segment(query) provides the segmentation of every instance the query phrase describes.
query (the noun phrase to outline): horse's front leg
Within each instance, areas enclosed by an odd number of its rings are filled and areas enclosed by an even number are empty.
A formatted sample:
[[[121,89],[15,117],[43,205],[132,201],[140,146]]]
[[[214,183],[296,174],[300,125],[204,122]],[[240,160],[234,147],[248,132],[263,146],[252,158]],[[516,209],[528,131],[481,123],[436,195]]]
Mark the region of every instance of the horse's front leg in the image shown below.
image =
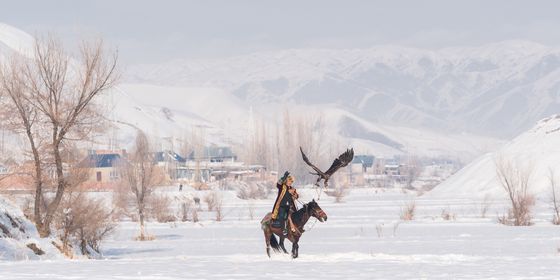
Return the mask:
[[[294,241],[292,245],[292,258],[294,258],[294,259],[298,257],[298,250],[299,248],[298,241]]]
[[[280,238],[280,239],[279,243],[281,248],[285,254],[289,254],[288,253],[284,245],[285,236],[284,238],[283,234]]]
[[[270,249],[271,245],[270,242],[270,238],[272,234],[269,230],[265,230],[264,232],[266,247],[266,252],[269,258],[271,257],[270,253]]]

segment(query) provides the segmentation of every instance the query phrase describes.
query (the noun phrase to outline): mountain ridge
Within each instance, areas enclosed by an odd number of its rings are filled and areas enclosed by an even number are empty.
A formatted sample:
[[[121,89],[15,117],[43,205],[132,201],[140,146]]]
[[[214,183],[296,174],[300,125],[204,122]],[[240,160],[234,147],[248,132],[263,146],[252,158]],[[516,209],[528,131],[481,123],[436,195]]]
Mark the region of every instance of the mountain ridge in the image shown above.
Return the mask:
[[[295,102],[313,105],[337,103],[371,121],[380,121],[398,125],[425,127],[442,131],[466,132],[494,137],[509,138],[527,129],[538,119],[560,111],[560,49],[526,41],[505,41],[477,47],[456,47],[437,50],[426,50],[395,46],[381,46],[368,49],[337,50],[319,49],[294,49],[262,52],[220,59],[177,60],[155,65],[139,65],[131,67],[127,77],[128,81],[178,86],[209,86],[221,88],[239,97],[247,103],[254,105],[272,102]]]

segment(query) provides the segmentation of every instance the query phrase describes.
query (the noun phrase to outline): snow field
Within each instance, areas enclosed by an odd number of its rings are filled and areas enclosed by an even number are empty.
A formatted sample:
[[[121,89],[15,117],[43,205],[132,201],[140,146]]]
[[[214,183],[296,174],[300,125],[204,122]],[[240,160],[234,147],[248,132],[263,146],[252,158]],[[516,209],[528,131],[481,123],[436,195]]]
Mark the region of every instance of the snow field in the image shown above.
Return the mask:
[[[300,258],[293,260],[287,255],[276,254],[270,259],[266,256],[264,240],[259,221],[273,204],[273,194],[266,200],[251,201],[255,215],[250,220],[247,201],[236,199],[234,191],[223,191],[225,217],[223,222],[212,221],[213,213],[200,212],[201,222],[148,223],[148,232],[156,237],[155,241],[141,242],[132,240],[138,233],[138,225],[132,222],[121,222],[117,231],[103,246],[103,260],[71,260],[0,262],[0,275],[2,279],[245,279],[337,279],[554,279],[560,270],[557,265],[560,242],[560,228],[550,224],[551,211],[543,200],[536,206],[535,225],[530,227],[508,227],[496,223],[497,213],[503,212],[506,206],[500,201],[492,201],[486,218],[480,218],[481,202],[467,199],[446,200],[442,199],[416,198],[399,190],[353,189],[343,203],[333,203],[334,199],[323,194],[318,202],[330,219],[324,223],[310,221],[300,242]],[[399,217],[402,206],[414,200],[417,206],[416,219],[412,221],[401,221]],[[317,193],[311,189],[301,190],[302,201],[311,200]],[[456,218],[445,221],[441,214],[444,208]],[[179,194],[174,187],[160,191],[173,195]]]

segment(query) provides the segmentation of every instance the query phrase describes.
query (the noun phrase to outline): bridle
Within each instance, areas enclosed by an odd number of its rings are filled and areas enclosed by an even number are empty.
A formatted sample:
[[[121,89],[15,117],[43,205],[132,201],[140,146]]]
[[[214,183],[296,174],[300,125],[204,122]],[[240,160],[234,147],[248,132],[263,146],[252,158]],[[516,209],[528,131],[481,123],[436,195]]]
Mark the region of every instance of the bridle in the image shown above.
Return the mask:
[[[324,215],[325,216],[326,215],[324,211],[322,209],[316,210],[318,209],[315,209],[313,210],[315,215],[317,216],[315,217],[320,217],[322,220]]]
[[[313,209],[313,214],[310,215],[308,212],[309,205],[307,204],[302,203],[298,198],[297,200],[305,209],[305,214],[309,217],[313,216],[314,213],[316,215],[313,217],[319,218],[317,217],[322,217],[327,214],[321,209],[317,210],[318,209]]]
[[[307,229],[304,230],[308,232],[312,229],[313,229],[316,223],[319,218],[317,217],[321,217],[326,214],[325,213],[322,209],[316,210],[318,209],[312,209],[313,213],[314,214],[309,214],[309,206],[310,205],[301,203],[302,202],[298,200],[298,202],[300,202],[305,210],[304,211],[304,215],[308,216],[306,218],[308,221],[311,216],[315,217],[316,218],[311,226]]]

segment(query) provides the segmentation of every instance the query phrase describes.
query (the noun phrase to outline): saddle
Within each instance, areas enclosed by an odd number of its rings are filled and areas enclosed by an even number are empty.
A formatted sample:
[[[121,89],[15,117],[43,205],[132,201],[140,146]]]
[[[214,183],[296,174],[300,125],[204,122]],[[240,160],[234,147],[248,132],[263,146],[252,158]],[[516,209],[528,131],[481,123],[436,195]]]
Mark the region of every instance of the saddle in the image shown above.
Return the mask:
[[[267,226],[269,225],[274,228],[282,228],[282,221],[278,219],[274,220],[273,218],[272,220],[272,213],[268,212],[265,216],[261,221],[261,226],[262,224],[263,229]],[[291,224],[289,220],[288,221],[288,227],[291,228],[293,233],[299,235],[300,235],[305,231],[303,228],[299,228],[292,224]]]
[[[278,219],[272,219],[272,213],[268,212],[265,216],[261,221],[261,225],[265,226],[269,225],[274,228],[281,228],[282,226],[282,221]]]

